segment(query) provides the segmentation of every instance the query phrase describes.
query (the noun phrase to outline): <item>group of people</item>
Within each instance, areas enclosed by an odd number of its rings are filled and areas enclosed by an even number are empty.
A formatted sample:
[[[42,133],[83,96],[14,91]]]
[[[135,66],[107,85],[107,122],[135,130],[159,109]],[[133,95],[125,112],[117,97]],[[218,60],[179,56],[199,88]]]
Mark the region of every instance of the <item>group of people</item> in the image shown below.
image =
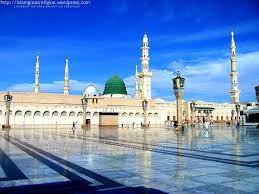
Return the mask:
[[[126,124],[122,123],[121,126],[123,129],[124,127],[129,128],[131,125],[133,128],[138,125],[134,122],[130,124]],[[150,120],[147,124],[148,128],[150,125]],[[140,126],[143,126],[143,123],[141,122]]]

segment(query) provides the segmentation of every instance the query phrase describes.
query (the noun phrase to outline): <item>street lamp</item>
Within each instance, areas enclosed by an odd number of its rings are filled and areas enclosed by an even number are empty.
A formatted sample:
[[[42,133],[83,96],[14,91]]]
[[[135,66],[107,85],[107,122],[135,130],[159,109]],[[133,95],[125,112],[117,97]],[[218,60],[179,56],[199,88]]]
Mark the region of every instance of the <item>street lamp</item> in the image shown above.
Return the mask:
[[[232,119],[231,117],[232,123],[233,126],[234,122],[235,118],[234,120],[235,111],[236,110],[232,109],[231,113]]]
[[[195,111],[196,105],[194,101],[193,100],[190,104],[190,106],[192,117],[191,122],[191,126],[192,126],[196,125],[194,123],[195,115]]]
[[[177,126],[178,128],[182,128],[182,100],[184,92],[184,86],[185,78],[181,77],[180,74],[179,70],[178,68],[177,75],[174,79],[173,77],[173,85],[174,93],[176,97],[177,105]]]
[[[10,128],[9,120],[10,118],[10,106],[12,101],[12,97],[9,93],[9,90],[6,95],[5,94],[4,99],[6,107],[6,122],[4,126],[3,124],[3,128],[11,129]]]
[[[82,128],[86,128],[86,111],[88,103],[88,99],[85,94],[84,96],[81,100],[83,111],[83,121]]]
[[[238,122],[240,122],[239,117],[240,119],[240,104],[238,103],[236,103],[236,107],[237,117],[237,125],[241,124]]]
[[[147,125],[147,112],[148,102],[145,98],[142,102],[142,106],[144,114],[144,123],[143,125],[146,129]]]

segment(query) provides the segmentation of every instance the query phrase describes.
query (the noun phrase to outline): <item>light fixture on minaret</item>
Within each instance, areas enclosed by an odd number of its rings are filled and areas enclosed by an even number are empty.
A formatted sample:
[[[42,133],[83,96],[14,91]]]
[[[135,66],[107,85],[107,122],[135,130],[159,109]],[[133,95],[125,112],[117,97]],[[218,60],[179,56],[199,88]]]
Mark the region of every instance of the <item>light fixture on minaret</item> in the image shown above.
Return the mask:
[[[151,81],[152,73],[149,69],[149,59],[150,61],[149,52],[149,43],[148,38],[146,34],[144,34],[143,39],[141,50],[142,50],[142,55],[140,59],[141,60],[141,64],[142,70],[139,74],[138,76],[139,78],[139,85],[141,88],[140,93],[141,91],[141,97],[147,99],[151,99]]]
[[[65,95],[69,95],[70,88],[69,83],[69,70],[68,61],[68,57],[66,57],[65,73],[64,82],[64,93]]]
[[[34,91],[37,95],[39,92],[40,87],[39,85],[40,71],[40,66],[39,57],[39,53],[38,53],[36,58],[35,71],[35,82]]]
[[[237,72],[236,55],[236,47],[234,37],[234,33],[232,30],[231,35],[231,40],[230,53],[231,71],[230,75],[231,77],[231,88],[230,92],[231,98],[231,103],[235,104],[238,103],[239,103],[239,96],[240,92],[238,88],[238,81],[237,77],[238,73]]]

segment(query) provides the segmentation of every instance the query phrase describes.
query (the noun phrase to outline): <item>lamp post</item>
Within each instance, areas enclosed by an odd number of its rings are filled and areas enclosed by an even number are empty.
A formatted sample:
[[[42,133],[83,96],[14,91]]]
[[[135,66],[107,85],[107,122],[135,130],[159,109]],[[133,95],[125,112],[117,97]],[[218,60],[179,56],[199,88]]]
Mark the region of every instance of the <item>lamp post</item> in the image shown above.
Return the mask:
[[[88,99],[85,94],[84,96],[81,100],[83,111],[83,121],[82,128],[86,128],[86,111],[88,103]]]
[[[173,85],[174,93],[176,97],[177,105],[177,126],[178,128],[182,128],[182,100],[184,92],[184,86],[185,78],[184,78],[180,76],[179,68],[178,70],[177,75],[174,79],[173,77]]]
[[[191,126],[195,126],[194,122],[195,116],[195,107],[196,105],[194,101],[193,100],[190,104],[191,113],[192,117],[191,122]]]
[[[144,114],[144,122],[143,127],[146,128],[147,126],[147,112],[148,102],[145,98],[142,102],[142,106]]]
[[[236,122],[237,120],[237,125],[239,125],[240,121],[239,117],[240,119],[240,104],[238,103],[236,103],[236,109],[237,117]]]
[[[235,118],[234,120],[235,111],[234,108],[231,112],[231,114],[232,126],[234,123]]]
[[[6,95],[5,94],[4,99],[6,107],[6,121],[4,126],[3,124],[3,128],[10,129],[9,118],[10,120],[10,108],[12,100],[12,96],[9,94],[9,90]]]

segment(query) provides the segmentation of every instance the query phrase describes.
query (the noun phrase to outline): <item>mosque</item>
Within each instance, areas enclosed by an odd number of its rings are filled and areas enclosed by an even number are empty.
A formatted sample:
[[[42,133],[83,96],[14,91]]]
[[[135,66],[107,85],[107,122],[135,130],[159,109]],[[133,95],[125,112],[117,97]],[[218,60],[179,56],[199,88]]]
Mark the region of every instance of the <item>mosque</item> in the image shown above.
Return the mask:
[[[83,91],[83,95],[88,97],[88,102],[85,119],[88,125],[105,126],[109,125],[118,126],[132,126],[130,125],[140,126],[144,121],[144,114],[142,106],[143,99],[146,99],[148,103],[146,118],[147,123],[151,126],[164,126],[166,122],[176,121],[176,102],[168,102],[152,98],[152,85],[151,87],[152,73],[149,66],[150,57],[149,54],[149,41],[146,33],[143,38],[141,50],[141,72],[136,66],[135,88],[135,92],[134,96],[130,96],[127,91],[124,81],[118,76],[114,76],[107,80],[104,90],[102,94],[94,84],[89,84]],[[81,101],[82,95],[70,95],[69,72],[69,61],[66,57],[64,83],[64,94],[44,93],[40,93],[40,60],[39,55],[37,55],[35,67],[35,81],[34,92],[29,93],[15,92],[10,92],[13,97],[10,110],[10,125],[17,127],[31,127],[40,126],[44,127],[59,126],[71,126],[73,122],[77,122],[80,126],[83,122],[83,111]],[[230,91],[231,103],[217,103],[211,102],[195,101],[195,111],[191,113],[190,102],[184,101],[182,105],[183,111],[183,121],[188,124],[192,121],[196,123],[200,123],[205,119],[214,122],[221,123],[227,121],[235,121],[237,118],[235,104],[239,102],[239,94],[237,74],[236,55],[236,49],[233,31],[231,34],[230,58],[231,66],[231,89]],[[0,93],[0,123],[5,124],[5,108],[4,95],[7,93]]]

